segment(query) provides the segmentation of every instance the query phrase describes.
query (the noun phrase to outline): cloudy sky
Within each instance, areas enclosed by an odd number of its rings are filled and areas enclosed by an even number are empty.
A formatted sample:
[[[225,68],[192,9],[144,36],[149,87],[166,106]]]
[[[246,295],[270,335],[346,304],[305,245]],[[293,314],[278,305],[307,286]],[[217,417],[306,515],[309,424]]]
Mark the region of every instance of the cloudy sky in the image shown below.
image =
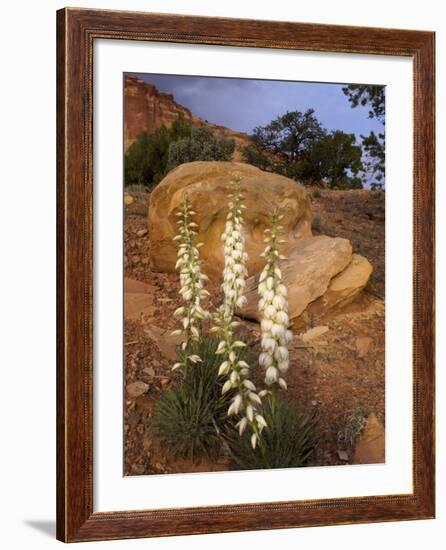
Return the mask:
[[[223,125],[232,129],[249,133],[257,126],[265,125],[274,118],[286,112],[295,110],[304,111],[309,108],[313,108],[317,117],[328,130],[339,129],[358,136],[369,134],[371,130],[381,131],[381,125],[374,119],[368,118],[368,108],[359,107],[352,109],[341,88],[345,84],[337,84],[260,80],[235,79],[225,78],[134,73],[138,77],[156,86],[158,90],[173,93],[176,101],[191,110],[193,114],[211,122]]]

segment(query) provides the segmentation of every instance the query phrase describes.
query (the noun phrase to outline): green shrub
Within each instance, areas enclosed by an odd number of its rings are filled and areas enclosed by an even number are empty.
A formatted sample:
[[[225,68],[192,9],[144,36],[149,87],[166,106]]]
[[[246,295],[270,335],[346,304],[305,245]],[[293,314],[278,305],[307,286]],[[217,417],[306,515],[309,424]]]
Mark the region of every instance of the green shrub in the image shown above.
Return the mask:
[[[321,193],[319,189],[316,189],[312,192],[311,196],[314,200],[315,199],[321,198]]]
[[[320,233],[322,230],[322,221],[320,216],[318,213],[314,213],[313,215],[312,222],[312,229]]]
[[[155,406],[152,422],[152,428],[161,445],[172,458],[188,459],[194,461],[198,461],[203,459],[212,460],[217,458],[221,445],[220,439],[214,424],[214,418],[215,412],[203,388],[198,391],[189,393],[185,385],[180,385],[174,389],[164,392]]]
[[[244,162],[251,164],[263,170],[278,171],[278,168],[275,169],[274,164],[271,159],[266,153],[266,150],[259,147],[254,143],[251,143],[243,148],[242,153]]]
[[[305,466],[315,446],[314,430],[315,424],[315,415],[305,415],[298,401],[287,398],[276,396],[274,406],[271,398],[265,400],[261,408],[261,413],[266,420],[267,426],[262,433],[262,442],[253,450],[247,429],[241,438],[236,430],[232,430],[228,436],[228,442],[234,462],[242,469],[283,468]]]
[[[221,390],[226,378],[218,376],[218,371],[222,360],[221,356],[215,353],[220,339],[214,336],[208,336],[193,344],[191,351],[201,357],[202,361],[194,364],[172,390],[163,393],[155,406],[152,421],[152,430],[163,448],[172,458],[181,458],[195,461],[215,459],[220,451],[222,442],[221,433],[225,431],[228,419],[227,412],[230,403],[231,391],[221,396]],[[247,356],[250,352],[243,348],[240,352],[240,357],[248,361]]]
[[[227,161],[231,159],[235,146],[235,142],[232,138],[228,138],[223,136],[217,136],[207,127],[191,128],[190,136],[184,138],[170,144],[168,154],[168,161],[167,166],[169,171],[170,170],[181,164],[196,161]]]
[[[314,109],[309,109],[304,112],[297,111],[287,112],[270,121],[267,125],[254,128],[251,140],[253,146],[245,152],[245,159],[250,163],[260,166],[269,157],[276,160],[271,164],[271,169],[286,176],[306,185],[322,184],[327,187],[331,188],[335,185],[343,189],[354,188],[362,188],[362,180],[358,175],[364,171],[361,145],[354,134],[348,134],[339,130],[329,131],[322,126],[315,113]]]
[[[158,128],[152,135],[147,132],[142,132],[130,146],[127,151],[124,158],[124,181],[126,186],[137,184],[152,187],[158,183],[167,173],[167,168],[169,149],[170,144],[191,135],[191,126],[189,122],[185,121],[183,116],[179,115],[170,128],[162,127]]]
[[[357,440],[366,426],[367,420],[362,409],[358,407],[347,413],[345,417],[345,423],[342,429],[338,433],[338,441],[346,447],[352,449],[355,445]]]

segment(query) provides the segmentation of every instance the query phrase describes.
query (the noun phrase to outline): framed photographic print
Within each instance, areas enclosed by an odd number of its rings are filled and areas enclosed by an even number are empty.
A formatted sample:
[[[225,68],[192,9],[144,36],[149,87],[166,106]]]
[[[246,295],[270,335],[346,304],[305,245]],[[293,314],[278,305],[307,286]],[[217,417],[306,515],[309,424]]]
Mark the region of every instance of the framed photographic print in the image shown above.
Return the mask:
[[[65,8],[57,13],[58,214],[57,537],[65,542],[434,518],[434,33],[429,32]]]

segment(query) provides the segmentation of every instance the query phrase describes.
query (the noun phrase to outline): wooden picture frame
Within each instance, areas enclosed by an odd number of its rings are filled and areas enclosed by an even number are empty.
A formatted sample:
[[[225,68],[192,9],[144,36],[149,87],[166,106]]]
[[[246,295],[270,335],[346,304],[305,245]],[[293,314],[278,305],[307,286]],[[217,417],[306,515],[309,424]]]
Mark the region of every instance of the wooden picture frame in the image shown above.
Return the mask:
[[[200,17],[66,8],[57,12],[57,353],[57,538],[67,542],[268,529],[433,518],[435,505],[434,468],[434,36],[432,32]],[[97,39],[149,41],[347,53],[406,56],[413,60],[414,128],[414,207],[413,230],[414,239],[413,398],[413,493],[409,494],[297,501],[174,509],[108,512],[93,512],[93,282],[93,148],[92,144],[93,116],[93,43]]]

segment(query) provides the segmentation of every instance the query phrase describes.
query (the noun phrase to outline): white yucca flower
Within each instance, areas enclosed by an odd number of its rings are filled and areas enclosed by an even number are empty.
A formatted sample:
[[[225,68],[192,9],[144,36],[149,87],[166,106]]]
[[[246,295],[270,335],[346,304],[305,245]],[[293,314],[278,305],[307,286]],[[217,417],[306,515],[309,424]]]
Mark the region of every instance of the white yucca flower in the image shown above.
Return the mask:
[[[223,242],[224,260],[223,282],[222,287],[224,294],[224,301],[223,305],[228,318],[232,318],[234,312],[236,307],[242,307],[246,301],[243,295],[246,284],[247,270],[246,265],[248,258],[245,248],[245,240],[243,234],[243,219],[242,212],[244,205],[242,204],[243,198],[241,191],[241,179],[236,177],[232,182],[232,194],[230,195],[229,210],[224,231],[221,238]]]
[[[261,397],[257,392],[255,384],[249,378],[250,368],[247,362],[240,358],[240,352],[247,344],[235,338],[234,329],[237,324],[228,318],[226,309],[223,305],[215,315],[215,328],[222,338],[217,348],[216,354],[221,356],[222,360],[219,369],[219,376],[225,376],[226,380],[222,388],[222,394],[232,391],[231,403],[228,409],[228,416],[237,416],[241,417],[236,425],[241,437],[248,426],[251,430],[251,443],[255,449],[261,433],[266,426],[266,422],[257,409],[261,402]]]
[[[184,193],[180,209],[177,213],[178,218],[179,233],[173,239],[179,243],[176,266],[180,276],[180,288],[179,292],[185,304],[174,311],[174,315],[178,320],[181,328],[174,331],[173,334],[181,334],[183,338],[181,346],[182,352],[182,361],[175,364],[173,368],[186,371],[190,364],[201,362],[201,358],[195,354],[191,354],[191,343],[200,339],[201,320],[209,316],[202,306],[202,302],[209,294],[203,287],[203,282],[208,278],[201,272],[199,254],[200,243],[195,243],[198,225],[191,219],[195,212],[191,211],[189,197]]]
[[[216,353],[223,356],[218,374],[228,377],[222,388],[222,394],[232,390],[233,394],[228,411],[228,416],[239,416],[240,419],[236,425],[241,437],[248,426],[251,430],[251,443],[254,449],[266,424],[264,418],[258,413],[257,406],[262,403],[254,384],[249,378],[249,372],[250,368],[247,362],[240,358],[240,352],[246,345],[243,341],[235,338],[234,329],[238,324],[233,318],[236,307],[242,307],[247,300],[243,295],[246,284],[247,270],[246,265],[248,258],[245,248],[245,243],[243,235],[243,219],[242,212],[244,207],[240,178],[235,178],[232,182],[232,194],[230,195],[229,210],[224,231],[222,235],[224,258],[223,283],[222,288],[224,295],[223,303],[215,316],[215,328],[221,335],[222,339],[219,344]]]
[[[282,376],[288,370],[289,360],[288,345],[292,338],[292,333],[289,329],[287,290],[282,281],[282,273],[279,266],[280,257],[279,250],[279,245],[285,242],[280,237],[283,233],[283,227],[279,224],[283,217],[276,209],[272,216],[272,228],[265,231],[266,236],[265,240],[266,248],[262,255],[267,260],[259,279],[258,291],[260,298],[258,306],[261,314],[261,345],[262,351],[259,357],[259,364],[265,368],[265,384],[270,387],[279,387],[286,389],[286,382]]]

